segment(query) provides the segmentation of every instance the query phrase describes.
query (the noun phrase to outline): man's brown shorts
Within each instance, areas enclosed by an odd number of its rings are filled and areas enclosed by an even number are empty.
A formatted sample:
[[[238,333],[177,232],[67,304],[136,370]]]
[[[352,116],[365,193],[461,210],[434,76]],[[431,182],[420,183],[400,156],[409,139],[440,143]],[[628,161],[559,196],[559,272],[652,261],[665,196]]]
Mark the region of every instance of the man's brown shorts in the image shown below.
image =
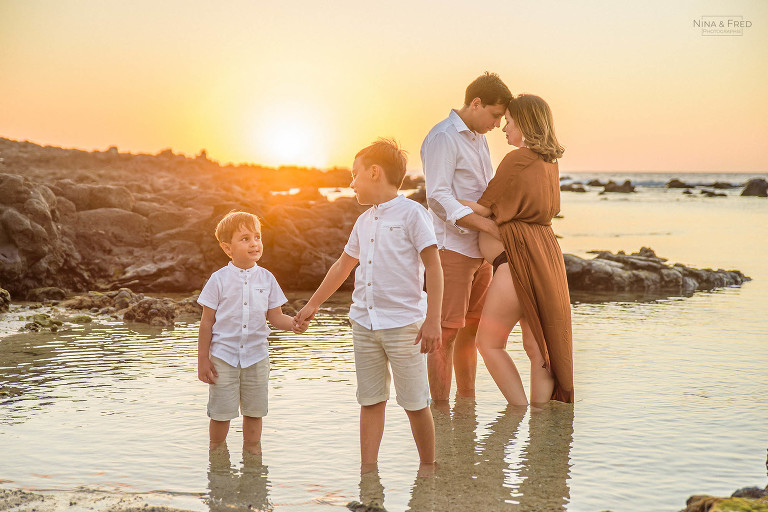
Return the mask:
[[[444,291],[442,305],[442,326],[448,328],[459,328],[479,322],[488,288],[492,277],[492,267],[482,258],[472,258],[451,250],[443,249],[440,253],[441,262],[444,278]]]

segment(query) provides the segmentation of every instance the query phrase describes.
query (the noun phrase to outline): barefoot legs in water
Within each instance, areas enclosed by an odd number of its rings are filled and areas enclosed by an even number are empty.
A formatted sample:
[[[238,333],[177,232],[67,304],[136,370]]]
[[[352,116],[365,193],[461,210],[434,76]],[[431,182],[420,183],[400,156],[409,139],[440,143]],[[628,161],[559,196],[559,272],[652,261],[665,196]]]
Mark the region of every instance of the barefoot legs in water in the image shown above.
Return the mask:
[[[477,345],[486,366],[497,385],[509,403],[513,405],[527,405],[528,403],[520,376],[512,359],[506,350],[507,338],[513,327],[522,317],[522,310],[514,285],[508,264],[503,264],[498,267],[487,293],[486,300],[477,334]],[[524,347],[531,361],[531,403],[547,402],[550,398],[554,384],[554,380],[546,369],[542,367],[544,360],[528,326],[522,321]]]

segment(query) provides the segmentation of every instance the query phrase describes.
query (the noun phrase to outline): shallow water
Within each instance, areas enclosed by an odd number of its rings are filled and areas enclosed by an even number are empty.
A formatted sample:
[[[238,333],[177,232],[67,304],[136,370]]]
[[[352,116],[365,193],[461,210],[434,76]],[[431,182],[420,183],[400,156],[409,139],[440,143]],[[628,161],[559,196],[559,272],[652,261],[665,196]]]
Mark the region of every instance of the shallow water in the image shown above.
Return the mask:
[[[196,321],[178,323],[174,330],[105,321],[56,334],[26,334],[0,339],[0,481],[3,487],[68,491],[81,487],[112,492],[140,494],[150,502],[201,510],[222,510],[250,506],[266,510],[340,510],[351,500],[383,498],[387,510],[680,510],[690,494],[701,493],[725,495],[742,486],[766,484],[765,459],[768,442],[768,327],[764,319],[768,297],[768,273],[764,255],[768,249],[768,200],[757,198],[688,198],[675,191],[647,189],[633,196],[563,193],[563,218],[554,221],[564,251],[584,256],[591,249],[635,251],[645,244],[664,257],[696,267],[738,268],[755,279],[741,287],[680,297],[600,303],[580,302],[573,304],[576,405],[552,404],[540,412],[508,408],[484,367],[478,368],[477,400],[452,400],[448,410],[434,410],[440,467],[435,475],[418,474],[418,460],[404,412],[390,404],[378,471],[360,476],[350,328],[342,311],[349,295],[344,295],[302,336],[277,331],[270,336],[271,377],[270,414],[264,421],[263,458],[242,458],[240,422],[233,422],[228,451],[207,454],[206,386],[196,380]],[[518,330],[510,336],[509,350],[526,380],[528,372]]]

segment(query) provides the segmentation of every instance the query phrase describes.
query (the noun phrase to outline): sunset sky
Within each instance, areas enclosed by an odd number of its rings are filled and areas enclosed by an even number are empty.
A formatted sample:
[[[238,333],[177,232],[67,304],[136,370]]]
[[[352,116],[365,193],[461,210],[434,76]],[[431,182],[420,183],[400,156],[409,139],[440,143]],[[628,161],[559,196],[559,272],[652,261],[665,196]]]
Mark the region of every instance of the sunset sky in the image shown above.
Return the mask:
[[[192,156],[205,148],[210,158],[223,162],[348,168],[356,151],[381,136],[397,138],[409,153],[409,170],[420,171],[419,145],[431,127],[461,105],[467,83],[486,70],[497,72],[514,93],[527,92],[543,96],[552,106],[559,139],[566,148],[561,171],[767,172],[768,161],[768,1],[683,1],[651,0],[642,2],[489,0],[484,2],[393,0],[387,2],[286,0],[282,2],[225,1],[0,0],[0,137],[89,150],[118,146],[121,151],[155,153],[166,148]],[[693,21],[714,15],[735,17],[751,23],[740,36],[705,36]],[[488,134],[494,164],[509,150],[500,129]]]

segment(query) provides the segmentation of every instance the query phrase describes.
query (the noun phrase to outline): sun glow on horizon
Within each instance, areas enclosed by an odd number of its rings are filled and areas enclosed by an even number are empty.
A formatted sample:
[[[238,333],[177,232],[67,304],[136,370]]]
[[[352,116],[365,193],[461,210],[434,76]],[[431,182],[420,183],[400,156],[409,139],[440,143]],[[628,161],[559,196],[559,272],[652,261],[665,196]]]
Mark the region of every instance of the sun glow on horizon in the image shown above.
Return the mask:
[[[254,117],[256,119],[250,132],[250,145],[256,161],[263,165],[276,167],[283,166],[292,166],[326,168],[329,164],[328,138],[319,121],[320,117],[308,107],[294,102],[261,109]]]

